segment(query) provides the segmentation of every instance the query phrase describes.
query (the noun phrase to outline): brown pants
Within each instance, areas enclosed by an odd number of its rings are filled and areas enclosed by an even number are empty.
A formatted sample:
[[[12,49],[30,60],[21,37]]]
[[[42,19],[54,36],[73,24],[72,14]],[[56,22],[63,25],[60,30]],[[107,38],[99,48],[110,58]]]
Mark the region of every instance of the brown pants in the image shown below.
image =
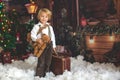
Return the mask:
[[[43,52],[39,58],[38,56],[38,61],[36,71],[36,76],[43,77],[44,77],[47,72],[49,72],[50,64],[51,66],[52,55],[53,51],[52,42],[50,42],[47,46]]]

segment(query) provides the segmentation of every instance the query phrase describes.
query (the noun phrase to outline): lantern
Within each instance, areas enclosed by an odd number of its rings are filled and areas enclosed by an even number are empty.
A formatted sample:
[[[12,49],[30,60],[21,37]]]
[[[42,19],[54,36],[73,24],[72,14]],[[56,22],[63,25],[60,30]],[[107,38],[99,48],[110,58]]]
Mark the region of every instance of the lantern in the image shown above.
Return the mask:
[[[36,3],[32,1],[31,3],[25,4],[25,8],[26,7],[29,14],[31,14],[31,19],[33,19],[33,14],[35,14],[37,10],[38,6],[35,4]]]

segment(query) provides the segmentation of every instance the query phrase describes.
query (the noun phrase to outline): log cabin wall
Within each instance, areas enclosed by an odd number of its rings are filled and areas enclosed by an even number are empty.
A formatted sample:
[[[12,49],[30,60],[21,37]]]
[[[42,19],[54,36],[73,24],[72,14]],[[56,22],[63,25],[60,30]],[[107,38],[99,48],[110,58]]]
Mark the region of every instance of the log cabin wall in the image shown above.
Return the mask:
[[[109,14],[120,20],[120,0],[98,0],[100,1],[96,0],[81,0],[79,1],[80,7],[80,15],[84,15],[83,14],[88,18],[92,17],[95,18],[102,20],[103,19],[109,17],[108,14]]]
[[[115,5],[115,8],[117,11],[116,17],[120,20],[120,0],[113,0]]]
[[[106,12],[108,8],[108,0],[80,0],[80,11],[81,15],[84,15],[89,18],[90,17],[98,18],[102,18],[106,17]]]
[[[106,34],[107,35],[101,35],[95,36],[97,35],[93,36],[93,39],[90,39],[90,36],[92,35],[87,35],[86,38],[86,44],[88,49],[92,49],[93,50],[93,54],[95,58],[96,61],[99,62],[105,62],[106,60],[104,56],[104,54],[111,50],[112,50],[113,46],[115,42],[120,42],[120,35],[115,35],[111,36]]]

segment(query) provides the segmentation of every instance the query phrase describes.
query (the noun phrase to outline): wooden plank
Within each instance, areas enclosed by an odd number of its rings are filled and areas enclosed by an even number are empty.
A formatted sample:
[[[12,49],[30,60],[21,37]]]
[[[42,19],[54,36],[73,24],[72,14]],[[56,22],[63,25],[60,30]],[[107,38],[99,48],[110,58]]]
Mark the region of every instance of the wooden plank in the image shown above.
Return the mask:
[[[93,38],[95,42],[99,41],[110,42],[114,42],[115,40],[115,36],[113,35],[114,36],[106,35],[101,35],[97,36],[93,36]],[[90,35],[86,36],[86,41],[89,41],[90,39]]]
[[[106,35],[96,36],[94,34],[93,39],[94,40],[91,44],[90,41],[90,35],[87,35],[86,38],[86,42],[87,48],[92,49],[93,50],[93,54],[95,58],[96,61],[99,62],[105,62],[104,55],[106,52],[110,51],[113,47],[114,43],[120,41],[120,35],[113,35],[111,39],[110,35]]]
[[[96,48],[103,49],[111,49],[113,45],[113,43],[109,43],[101,42],[95,42],[93,43],[87,43],[87,47],[91,48],[95,48],[96,50]]]
[[[103,55],[94,55],[95,61],[100,62],[106,62],[106,60]]]
[[[99,54],[97,55],[102,55],[111,50],[112,49],[91,49],[93,50],[93,54],[95,55]]]
[[[91,48],[98,49],[96,48],[101,49],[111,49],[115,41],[115,36],[112,37],[112,40],[110,36],[104,35],[106,36],[93,36],[93,38],[94,42],[92,43],[90,43],[90,36],[86,36],[86,41],[87,47],[93,49]]]

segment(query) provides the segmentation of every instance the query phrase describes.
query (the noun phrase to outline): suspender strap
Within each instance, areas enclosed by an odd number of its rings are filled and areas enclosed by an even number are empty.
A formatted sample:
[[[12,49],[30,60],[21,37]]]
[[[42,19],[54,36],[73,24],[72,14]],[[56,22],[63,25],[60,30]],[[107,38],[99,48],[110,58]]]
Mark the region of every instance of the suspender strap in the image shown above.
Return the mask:
[[[40,27],[38,33],[36,34],[42,33],[42,30],[46,28],[47,26],[48,28],[48,34],[50,38],[51,36],[51,34],[49,25],[46,24],[44,27]]]

